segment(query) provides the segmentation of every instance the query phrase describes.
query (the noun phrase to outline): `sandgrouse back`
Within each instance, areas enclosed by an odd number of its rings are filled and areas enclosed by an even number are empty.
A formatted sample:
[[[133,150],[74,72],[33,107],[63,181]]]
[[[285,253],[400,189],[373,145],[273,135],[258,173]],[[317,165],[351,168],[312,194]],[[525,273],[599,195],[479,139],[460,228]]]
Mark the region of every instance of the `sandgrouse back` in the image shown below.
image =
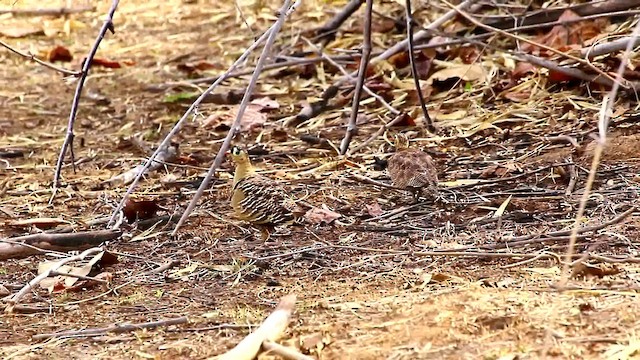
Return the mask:
[[[388,171],[393,183],[395,187],[403,188],[418,192],[424,189],[431,194],[435,194],[437,190],[438,179],[436,166],[431,156],[421,150],[409,148],[409,141],[405,134],[397,134],[395,140],[396,152],[388,159]]]
[[[237,217],[242,220],[255,224],[264,224],[277,225],[285,223],[293,222],[297,217],[295,213],[297,207],[293,201],[289,198],[281,187],[273,180],[256,173],[250,161],[246,151],[236,146],[231,150],[231,156],[236,165],[234,176],[231,203],[233,209]]]

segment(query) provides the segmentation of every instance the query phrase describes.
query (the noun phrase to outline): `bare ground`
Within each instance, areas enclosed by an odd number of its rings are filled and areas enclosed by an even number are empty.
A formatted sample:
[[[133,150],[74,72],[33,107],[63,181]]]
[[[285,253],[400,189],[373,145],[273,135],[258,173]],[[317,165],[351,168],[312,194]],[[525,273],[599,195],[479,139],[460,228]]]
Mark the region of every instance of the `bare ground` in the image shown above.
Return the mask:
[[[297,113],[304,101],[316,98],[331,81],[320,74],[306,80],[297,75],[266,75],[257,92],[275,98],[282,106],[258,132],[244,133],[236,143],[250,145],[261,135],[268,152],[253,159],[259,167],[288,182],[299,196],[309,192],[308,202],[325,205],[344,216],[335,224],[291,228],[291,234],[274,235],[268,243],[230,216],[227,202],[230,164],[225,167],[183,231],[176,238],[159,228],[142,235],[140,229],[107,247],[120,261],[106,269],[114,274],[110,286],[52,294],[41,288],[23,302],[45,304],[49,309],[32,314],[3,315],[0,319],[0,354],[5,358],[121,358],[198,359],[221,353],[241,340],[250,329],[225,325],[258,325],[282,296],[294,292],[298,297],[295,315],[282,342],[321,359],[456,359],[629,358],[638,357],[638,268],[635,261],[613,264],[594,262],[594,269],[578,272],[569,283],[571,289],[560,293],[551,287],[560,279],[560,265],[554,258],[512,265],[525,258],[428,256],[420,252],[501,244],[511,237],[571,228],[581,193],[564,195],[568,180],[563,162],[572,155],[579,171],[578,191],[584,186],[591,148],[572,150],[568,144],[545,141],[544,136],[567,134],[586,144],[595,125],[600,96],[574,88],[531,91],[531,103],[484,102],[481,92],[452,91],[435,99],[442,113],[468,107],[469,123],[438,121],[442,138],[437,141],[420,131],[418,144],[426,146],[439,163],[441,181],[481,178],[498,181],[484,187],[461,187],[444,193],[444,202],[428,200],[390,220],[372,221],[366,207],[377,203],[385,214],[410,202],[408,194],[383,189],[354,179],[352,172],[387,180],[384,173],[372,170],[372,157],[391,151],[380,138],[345,164],[331,165],[333,153],[296,140],[302,134],[320,135],[337,144],[344,130],[344,109],[324,113],[318,121],[281,129],[279,118]],[[115,15],[116,33],[104,39],[97,57],[130,64],[120,69],[93,68],[84,93],[100,93],[108,103],[83,98],[76,125],[75,159],[82,160],[75,174],[69,165],[63,171],[64,188],[49,207],[54,166],[61,143],[76,82],[64,82],[59,74],[4,51],[0,52],[4,85],[0,91],[0,150],[20,150],[25,156],[0,161],[0,237],[16,236],[26,231],[9,225],[17,219],[60,217],[80,231],[89,220],[110,214],[126,187],[100,187],[101,182],[136,165],[148,154],[128,145],[128,137],[142,133],[145,141],[156,145],[189,104],[163,102],[167,93],[149,90],[149,86],[184,80],[188,76],[175,65],[205,60],[215,68],[204,74],[217,74],[226,68],[252,40],[232,5],[214,1],[122,2]],[[638,147],[635,124],[614,121],[614,130],[584,221],[589,225],[610,221],[637,199]],[[170,210],[184,209],[226,133],[191,122],[180,132],[181,165],[149,176],[135,194],[137,198],[154,199]],[[1,27],[28,26],[60,27],[61,32],[53,36],[35,35],[6,41],[16,48],[44,53],[60,44],[71,50],[76,68],[88,50],[108,8],[101,2],[96,11],[72,16],[70,34],[64,34],[64,21],[46,18],[3,17]],[[638,216],[634,214],[591,235],[578,244],[578,252],[590,251],[609,256],[637,254]],[[187,315],[189,324],[86,339],[65,338],[41,342],[30,340],[34,334],[174,318]],[[287,55],[302,47],[292,44],[301,28],[327,20],[322,1],[306,1],[286,28],[279,50]],[[43,256],[0,262],[0,283],[15,291],[34,277]],[[532,242],[512,250],[517,253],[564,253],[567,239]],[[275,10],[244,3],[246,14],[255,31],[266,29]],[[348,30],[332,47],[349,49],[358,45],[361,14],[345,25]],[[199,109],[203,117],[228,111],[233,105],[207,103]],[[363,125],[353,144],[363,142],[380,126],[375,119]],[[172,259],[180,263],[162,274],[139,276]],[[230,80],[218,93],[241,90],[247,78]],[[501,221],[490,216],[511,194],[511,200]],[[378,44],[391,44],[403,34],[376,37]],[[402,8],[386,3],[389,15]],[[29,8],[33,2],[21,1],[16,6]],[[367,109],[380,112],[369,102]]]

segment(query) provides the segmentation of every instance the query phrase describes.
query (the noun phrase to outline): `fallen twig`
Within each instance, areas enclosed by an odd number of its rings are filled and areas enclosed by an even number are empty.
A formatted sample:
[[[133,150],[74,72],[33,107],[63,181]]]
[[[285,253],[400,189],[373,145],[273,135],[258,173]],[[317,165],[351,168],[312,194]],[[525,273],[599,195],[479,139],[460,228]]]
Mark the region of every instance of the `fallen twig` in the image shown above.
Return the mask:
[[[0,260],[5,260],[11,258],[23,257],[50,251],[60,251],[83,250],[93,246],[96,246],[106,241],[110,241],[119,238],[123,232],[116,230],[98,230],[73,233],[64,233],[60,234],[44,233],[23,236],[5,239],[0,239]]]
[[[255,358],[264,342],[269,340],[274,341],[281,337],[287,327],[294,309],[296,299],[295,295],[291,294],[282,298],[273,313],[269,315],[261,325],[253,332],[246,337],[232,349],[225,353],[210,359],[221,360],[250,360]]]
[[[136,324],[118,324],[102,328],[93,328],[81,330],[74,330],[34,335],[32,339],[36,341],[46,340],[51,338],[70,337],[87,337],[104,335],[108,333],[113,333],[117,334],[127,332],[143,329],[148,329],[163,326],[168,326],[188,323],[187,317],[181,317],[177,318]]]

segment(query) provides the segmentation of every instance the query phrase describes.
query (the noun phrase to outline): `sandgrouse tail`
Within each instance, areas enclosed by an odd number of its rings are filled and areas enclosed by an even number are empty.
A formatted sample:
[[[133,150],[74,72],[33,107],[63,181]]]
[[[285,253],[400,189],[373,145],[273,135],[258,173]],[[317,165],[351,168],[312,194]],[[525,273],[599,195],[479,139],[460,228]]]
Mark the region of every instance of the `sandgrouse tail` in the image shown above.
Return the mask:
[[[409,148],[409,139],[403,134],[396,134],[395,141],[396,152],[388,159],[388,171],[394,186],[412,191],[414,195],[414,200],[417,201],[420,194],[424,189],[430,195],[436,195],[438,182],[436,166],[431,156],[421,150]]]
[[[256,173],[250,161],[246,151],[234,145],[231,151],[231,156],[236,166],[233,182],[231,205],[237,217],[252,224],[263,225],[281,225],[296,221],[300,215],[296,204],[275,181]]]

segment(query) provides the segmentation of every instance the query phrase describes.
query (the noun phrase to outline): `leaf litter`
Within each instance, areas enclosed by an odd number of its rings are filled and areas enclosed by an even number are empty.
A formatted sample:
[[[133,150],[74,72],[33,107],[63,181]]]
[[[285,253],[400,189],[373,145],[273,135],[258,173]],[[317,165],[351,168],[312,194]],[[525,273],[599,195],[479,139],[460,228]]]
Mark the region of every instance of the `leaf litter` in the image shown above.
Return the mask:
[[[348,115],[352,86],[339,87],[327,110],[314,118],[287,122],[306,102],[311,106],[341,73],[324,62],[264,72],[256,99],[269,97],[273,103],[258,103],[245,116],[237,143],[248,146],[258,170],[290,186],[291,193],[322,210],[317,225],[290,229],[291,235],[274,234],[266,245],[228,215],[230,166],[227,162],[185,229],[173,239],[161,224],[150,233],[131,227],[135,242],[121,241],[108,245],[118,253],[119,263],[106,266],[116,291],[87,287],[60,295],[37,291],[37,295],[53,305],[52,325],[59,330],[156,320],[163,315],[190,316],[192,325],[136,333],[145,343],[132,343],[122,333],[106,348],[98,343],[65,341],[55,345],[41,344],[35,355],[89,354],[94,358],[118,358],[133,350],[146,355],[205,358],[225,351],[247,334],[244,330],[223,329],[225,338],[205,329],[222,324],[254,324],[276,299],[292,291],[302,300],[285,340],[298,349],[323,359],[438,358],[544,356],[594,358],[635,353],[638,271],[626,261],[611,269],[593,257],[575,272],[574,289],[559,294],[548,287],[559,271],[529,271],[556,268],[552,257],[531,260],[516,254],[563,253],[566,243],[543,234],[567,229],[577,206],[577,197],[563,195],[571,177],[569,166],[576,164],[579,185],[584,183],[587,160],[603,87],[572,84],[574,77],[555,77],[554,72],[490,48],[452,45],[421,54],[420,79],[439,133],[427,134],[412,117],[385,132],[417,130],[416,146],[425,147],[439,165],[443,199],[410,205],[410,193],[362,182],[354,173],[388,184],[386,172],[373,169],[374,157],[385,160],[394,149],[380,136],[344,161],[335,155]],[[183,112],[183,102],[162,103],[163,98],[197,90],[200,86],[185,78],[185,68],[193,76],[217,76],[253,39],[232,4],[201,5],[170,0],[166,5],[123,3],[116,13],[116,36],[108,38],[98,52],[105,66],[93,68],[86,91],[103,93],[111,101],[81,106],[76,137],[77,172],[64,168],[65,194],[47,207],[54,162],[63,136],[74,86],[30,62],[7,55],[2,77],[11,84],[1,90],[0,155],[19,149],[26,156],[1,158],[0,231],[5,238],[39,230],[38,225],[84,228],[107,215],[137,166]],[[157,216],[154,205],[160,203],[170,212],[181,210],[214,156],[239,98],[223,95],[226,104],[202,103],[196,120],[184,126],[177,139],[187,163],[168,156],[146,178],[136,194],[154,209],[132,209],[131,221]],[[589,227],[612,220],[637,194],[638,151],[632,101],[622,99],[610,143],[584,225]],[[95,11],[39,22],[13,17],[9,26],[36,27],[38,32],[23,32],[11,45],[46,55],[62,43],[78,62],[95,37],[95,20],[106,12],[105,3]],[[418,106],[407,66],[399,58],[370,70],[369,84],[393,106],[412,115]],[[599,40],[609,31],[629,33],[628,23],[574,25],[552,28],[546,35],[524,34],[533,40],[562,51],[577,51]],[[633,214],[620,223],[589,233],[579,252],[612,257],[635,253],[636,218]],[[0,318],[2,356],[26,357],[30,336],[44,332],[41,315]],[[356,70],[359,57],[349,51],[360,47],[362,14],[357,12],[325,50],[332,56],[348,55],[344,67]],[[393,117],[376,101],[366,97],[362,102],[363,117],[351,146],[360,145]],[[0,263],[0,281],[11,290],[29,281],[43,256]],[[385,49],[404,37],[385,16],[375,15],[376,50]],[[428,250],[457,252],[509,246],[515,258],[419,255]],[[275,6],[241,5],[252,29],[265,29],[272,20]],[[309,3],[289,23],[302,31],[328,20]],[[148,149],[118,148],[118,139],[144,134]],[[435,19],[443,13],[438,7],[419,7],[415,19]],[[282,54],[312,50],[290,39],[279,44]],[[181,263],[166,275],[147,272],[170,259]],[[545,140],[558,134],[573,137],[584,149]],[[379,14],[401,14],[401,4],[377,4]],[[559,61],[556,54],[524,44],[521,50]],[[144,90],[153,83],[175,83],[160,96]],[[592,62],[610,72],[617,59],[612,54]],[[227,79],[226,89],[244,89],[246,76]],[[490,45],[513,50],[512,40],[497,38]],[[468,26],[460,19],[449,23],[447,30]],[[109,189],[93,185],[117,178]],[[168,346],[181,341],[190,347]]]

